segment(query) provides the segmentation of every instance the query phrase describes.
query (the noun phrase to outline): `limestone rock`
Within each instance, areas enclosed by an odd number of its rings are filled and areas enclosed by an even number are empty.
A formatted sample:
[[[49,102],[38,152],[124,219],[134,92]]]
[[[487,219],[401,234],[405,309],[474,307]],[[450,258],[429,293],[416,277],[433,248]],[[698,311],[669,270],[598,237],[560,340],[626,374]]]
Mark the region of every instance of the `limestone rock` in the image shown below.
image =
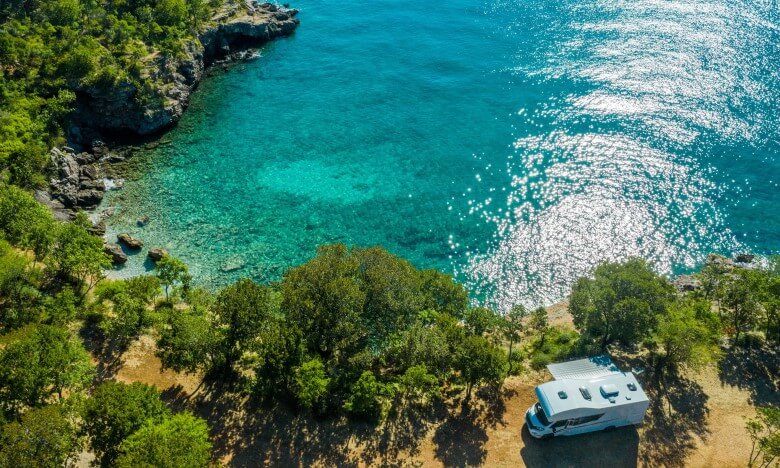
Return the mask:
[[[148,256],[152,261],[156,262],[160,260],[168,255],[168,253],[165,249],[159,248],[154,248],[149,250],[148,255]]]
[[[113,264],[123,264],[127,262],[128,258],[119,245],[114,243],[105,243],[104,246],[104,252],[111,257]]]
[[[126,233],[122,233],[117,236],[118,241],[126,246],[130,249],[137,250],[142,248],[144,244],[140,239],[133,238],[130,234]]]

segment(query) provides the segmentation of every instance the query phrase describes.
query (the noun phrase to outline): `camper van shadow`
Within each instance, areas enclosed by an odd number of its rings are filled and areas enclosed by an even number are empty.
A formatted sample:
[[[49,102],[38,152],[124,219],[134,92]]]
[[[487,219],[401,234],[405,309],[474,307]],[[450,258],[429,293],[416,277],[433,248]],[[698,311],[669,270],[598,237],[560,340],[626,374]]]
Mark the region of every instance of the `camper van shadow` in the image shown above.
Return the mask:
[[[533,438],[524,425],[522,431],[523,446],[519,453],[525,465],[531,467],[560,467],[583,466],[606,467],[637,467],[639,437],[637,430],[633,425],[605,432],[597,432],[569,437],[559,437],[543,440]]]

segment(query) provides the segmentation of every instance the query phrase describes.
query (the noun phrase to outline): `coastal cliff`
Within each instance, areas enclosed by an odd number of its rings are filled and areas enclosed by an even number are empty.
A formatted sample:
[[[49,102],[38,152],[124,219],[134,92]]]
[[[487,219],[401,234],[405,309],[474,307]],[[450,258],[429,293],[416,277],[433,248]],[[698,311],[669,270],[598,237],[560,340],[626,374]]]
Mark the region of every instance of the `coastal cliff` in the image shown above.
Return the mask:
[[[241,52],[261,45],[275,38],[292,34],[298,25],[297,10],[266,3],[227,4],[213,16],[196,37],[184,44],[182,52],[176,55],[155,53],[141,61],[140,80],[123,79],[109,85],[89,85],[77,89],[78,106],[74,120],[68,130],[68,146],[52,149],[49,157],[53,170],[48,189],[36,191],[36,198],[51,208],[59,219],[71,219],[76,209],[94,209],[101,201],[104,193],[113,183],[104,170],[104,164],[122,160],[127,151],[109,149],[103,141],[105,135],[123,135],[132,139],[160,133],[177,122],[188,106],[191,94],[200,82],[207,67],[218,60],[239,57]]]
[[[261,45],[277,37],[291,35],[298,25],[297,10],[280,7],[269,3],[257,4],[232,5],[218,11],[195,39],[186,43],[181,52],[175,56],[154,54],[141,60],[141,81],[122,80],[109,86],[86,86],[78,91],[78,121],[70,130],[70,140],[88,149],[92,139],[91,131],[141,135],[155,134],[173,125],[181,116],[188,105],[190,96],[202,77],[206,67],[215,61],[230,56],[240,50]]]

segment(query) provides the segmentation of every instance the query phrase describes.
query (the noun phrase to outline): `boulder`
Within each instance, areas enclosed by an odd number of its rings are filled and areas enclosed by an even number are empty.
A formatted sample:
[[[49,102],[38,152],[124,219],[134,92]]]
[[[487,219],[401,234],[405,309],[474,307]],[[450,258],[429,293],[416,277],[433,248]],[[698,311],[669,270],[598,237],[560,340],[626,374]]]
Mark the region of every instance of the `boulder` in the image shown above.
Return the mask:
[[[135,250],[141,249],[144,244],[140,239],[133,238],[130,234],[126,233],[122,233],[117,236],[118,241],[126,246],[130,249]]]
[[[90,227],[87,229],[89,233],[96,236],[101,237],[106,234],[106,226],[105,222],[101,220],[95,223]]]
[[[150,219],[149,216],[145,215],[143,216],[137,220],[136,225],[139,227],[143,227],[148,223]]]
[[[96,208],[98,204],[102,201],[103,195],[103,191],[99,189],[91,188],[92,189],[79,190],[77,194],[77,206],[87,209],[92,209]]]
[[[168,253],[165,249],[159,248],[154,248],[149,250],[148,255],[148,256],[152,261],[156,262],[160,260],[168,255]]]
[[[81,180],[92,180],[101,179],[102,177],[101,173],[99,169],[96,165],[92,164],[89,164],[81,166],[80,171],[80,176]]]
[[[123,264],[127,262],[128,258],[119,245],[114,243],[105,243],[104,246],[104,252],[111,257],[113,264]]]
[[[754,261],[755,257],[754,255],[745,253],[742,253],[735,256],[734,260],[735,262],[740,263],[750,264]]]

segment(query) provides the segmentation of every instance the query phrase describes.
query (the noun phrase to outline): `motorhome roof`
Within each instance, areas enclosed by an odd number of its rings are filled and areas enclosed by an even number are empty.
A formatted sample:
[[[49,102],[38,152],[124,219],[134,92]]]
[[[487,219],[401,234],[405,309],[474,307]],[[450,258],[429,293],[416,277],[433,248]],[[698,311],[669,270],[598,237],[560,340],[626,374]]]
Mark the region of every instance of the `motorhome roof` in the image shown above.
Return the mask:
[[[575,413],[579,414],[586,410],[596,410],[647,401],[647,397],[634,375],[630,372],[622,373],[623,372],[606,375],[592,380],[578,379],[564,379],[547,382],[536,387],[536,394],[548,418],[555,420],[571,417]]]

